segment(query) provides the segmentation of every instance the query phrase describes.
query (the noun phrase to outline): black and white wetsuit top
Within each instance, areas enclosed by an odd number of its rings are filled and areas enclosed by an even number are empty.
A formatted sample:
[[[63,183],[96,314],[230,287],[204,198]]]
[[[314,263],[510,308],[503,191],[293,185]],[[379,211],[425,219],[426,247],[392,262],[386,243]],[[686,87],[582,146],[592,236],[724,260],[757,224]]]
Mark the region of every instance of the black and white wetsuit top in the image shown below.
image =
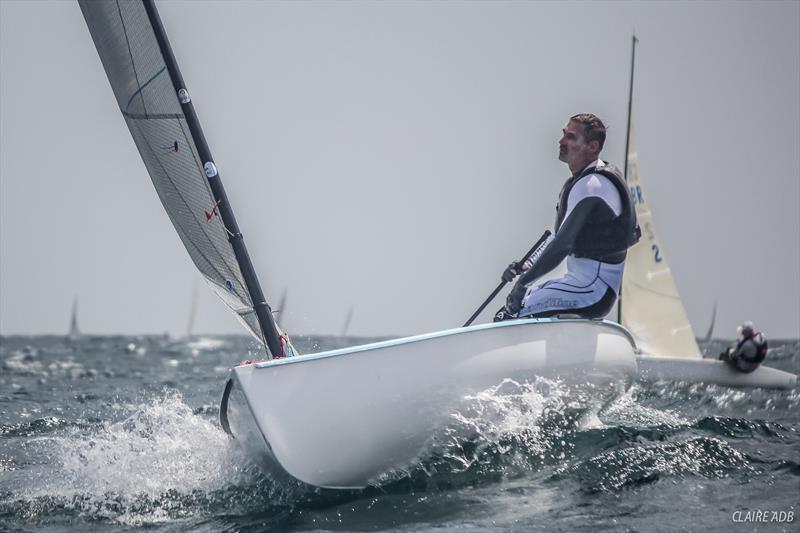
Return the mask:
[[[529,286],[519,317],[561,310],[566,312],[577,309],[590,308],[606,296],[609,289],[613,292],[610,299],[619,294],[627,248],[638,240],[635,214],[624,183],[617,169],[598,159],[567,181],[559,202],[555,236],[532,267],[521,275],[520,282]],[[567,257],[567,271],[566,276],[532,287],[535,280],[553,269]]]

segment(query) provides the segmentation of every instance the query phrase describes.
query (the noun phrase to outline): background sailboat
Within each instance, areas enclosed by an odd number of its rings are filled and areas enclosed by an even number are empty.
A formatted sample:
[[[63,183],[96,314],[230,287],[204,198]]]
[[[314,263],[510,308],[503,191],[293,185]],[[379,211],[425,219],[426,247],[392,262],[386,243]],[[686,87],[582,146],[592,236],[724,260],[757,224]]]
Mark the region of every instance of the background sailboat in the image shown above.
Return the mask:
[[[634,35],[632,51],[625,174],[639,224],[642,230],[642,237],[638,243],[629,249],[624,273],[618,310],[621,324],[632,334],[638,350],[637,365],[638,378],[645,381],[668,380],[714,383],[731,386],[768,387],[789,389],[795,387],[798,378],[793,374],[763,366],[748,374],[741,373],[721,361],[704,359],[681,299],[661,242],[658,237],[639,173],[638,158],[633,138],[632,109],[635,49],[638,40]],[[713,331],[714,317],[709,334]]]
[[[634,35],[632,41],[626,141],[625,177],[642,235],[640,241],[628,250],[618,310],[619,322],[629,330],[636,340],[637,346],[642,353],[659,356],[677,356],[691,358],[702,357],[667,260],[663,245],[657,236],[652,214],[640,178],[637,153],[634,140],[633,113],[633,95],[635,64],[635,54],[638,38]]]
[[[72,338],[81,337],[81,332],[78,323],[78,299],[76,295],[73,300],[73,305],[72,305],[70,321],[69,330],[69,337]]]
[[[287,302],[287,298],[288,290],[284,289],[281,296],[278,306],[273,312],[275,316],[275,321],[278,327],[283,328],[285,327],[284,319]]]
[[[198,302],[198,284],[196,279],[193,285],[186,330],[185,333],[185,337],[189,337],[192,336],[196,319]]]
[[[713,305],[711,318],[709,327],[706,334],[703,338],[699,340],[699,345],[704,355],[706,355],[711,343],[712,343],[715,326],[716,317],[717,311],[717,301],[715,301]]]
[[[354,308],[351,305],[346,316],[340,333],[340,337],[346,337],[352,320]]]
[[[630,193],[634,198],[638,221],[642,229],[642,239],[630,249],[623,278],[620,306],[621,323],[633,336],[640,354],[637,358],[638,378],[645,381],[672,380],[713,383],[730,386],[763,387],[791,389],[797,385],[796,375],[763,365],[749,374],[741,373],[725,363],[703,357],[680,297],[661,243],[656,234],[652,213],[647,204],[640,177],[636,154],[632,141],[628,159],[629,170],[628,183]],[[713,332],[714,317],[708,336]]]

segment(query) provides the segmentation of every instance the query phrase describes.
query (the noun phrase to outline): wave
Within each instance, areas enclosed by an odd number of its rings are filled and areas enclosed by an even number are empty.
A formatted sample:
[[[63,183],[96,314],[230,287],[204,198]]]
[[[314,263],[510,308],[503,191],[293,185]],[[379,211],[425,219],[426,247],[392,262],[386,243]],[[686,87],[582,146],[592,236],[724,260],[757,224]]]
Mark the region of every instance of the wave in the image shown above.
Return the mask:
[[[778,402],[796,402],[796,394],[740,395],[740,391],[682,385],[633,385],[626,389],[569,387],[558,381],[541,378],[529,383],[506,380],[466,399],[463,407],[451,414],[451,424],[432,437],[416,464],[378,478],[371,487],[358,491],[325,490],[274,479],[257,468],[226,436],[212,417],[216,409],[190,407],[179,392],[160,393],[160,397],[122,407],[130,414],[118,423],[95,419],[72,423],[51,416],[0,428],[0,436],[23,439],[29,456],[48,457],[30,468],[8,471],[11,483],[0,492],[0,517],[12,516],[25,521],[67,522],[73,517],[136,526],[179,520],[203,520],[210,516],[257,516],[258,523],[279,527],[305,513],[360,501],[360,507],[395,495],[438,498],[466,487],[481,487],[517,479],[542,488],[563,481],[585,494],[613,493],[681,477],[716,479],[735,476],[738,481],[776,473],[800,476],[799,463],[750,451],[740,444],[764,441],[798,443],[791,426],[775,421],[695,412],[687,406],[699,405],[718,409],[766,409]]]
[[[41,433],[56,431],[57,435],[41,436],[26,441],[28,446],[38,448],[40,453],[51,457],[51,470],[36,472],[19,480],[13,504],[14,514],[26,518],[56,513],[74,514],[132,525],[162,522],[222,505],[230,507],[231,501],[246,501],[254,486],[265,483],[252,466],[228,444],[228,438],[220,428],[206,417],[195,414],[178,393],[174,392],[141,407],[125,420],[90,427],[65,424],[51,420],[31,424]],[[17,434],[26,428],[15,428]]]

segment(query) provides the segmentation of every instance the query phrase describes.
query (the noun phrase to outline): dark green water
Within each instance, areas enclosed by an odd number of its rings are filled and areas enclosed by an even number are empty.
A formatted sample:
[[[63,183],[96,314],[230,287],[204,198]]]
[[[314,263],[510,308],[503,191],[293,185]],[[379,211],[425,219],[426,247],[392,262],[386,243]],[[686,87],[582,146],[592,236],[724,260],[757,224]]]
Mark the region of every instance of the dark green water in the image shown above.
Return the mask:
[[[607,401],[591,424],[574,412],[572,393],[557,382],[505,383],[474,398],[472,414],[454,413],[452,433],[445,431],[424,462],[362,491],[327,491],[273,481],[251,465],[221,430],[217,421],[219,395],[230,365],[256,355],[247,337],[196,338],[176,341],[158,337],[6,337],[0,338],[0,531],[267,531],[271,530],[406,531],[795,531],[800,497],[800,392],[749,391],[694,384],[631,385]],[[800,341],[770,341],[769,365],[796,373],[800,372]],[[298,343],[302,353],[354,344],[360,339],[317,338]],[[725,344],[718,341],[709,351],[718,352]],[[458,437],[466,425],[472,438]]]

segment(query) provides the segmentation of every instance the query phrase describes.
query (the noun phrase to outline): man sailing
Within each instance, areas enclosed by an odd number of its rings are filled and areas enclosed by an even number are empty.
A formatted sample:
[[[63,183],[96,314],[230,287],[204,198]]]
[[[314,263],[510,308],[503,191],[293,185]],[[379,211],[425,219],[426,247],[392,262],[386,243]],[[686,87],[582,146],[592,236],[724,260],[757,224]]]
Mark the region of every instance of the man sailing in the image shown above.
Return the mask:
[[[567,164],[572,174],[563,186],[558,202],[554,236],[533,265],[512,263],[503,274],[503,280],[508,282],[521,275],[508,297],[505,307],[495,315],[495,321],[514,318],[547,317],[564,314],[588,318],[601,318],[610,311],[619,293],[627,249],[638,241],[641,233],[637,224],[635,213],[624,179],[619,169],[600,159],[606,135],[606,128],[598,117],[589,113],[575,115],[569,119],[559,143],[559,160]],[[564,277],[536,285],[533,282],[559,265],[566,257],[568,270]]]

